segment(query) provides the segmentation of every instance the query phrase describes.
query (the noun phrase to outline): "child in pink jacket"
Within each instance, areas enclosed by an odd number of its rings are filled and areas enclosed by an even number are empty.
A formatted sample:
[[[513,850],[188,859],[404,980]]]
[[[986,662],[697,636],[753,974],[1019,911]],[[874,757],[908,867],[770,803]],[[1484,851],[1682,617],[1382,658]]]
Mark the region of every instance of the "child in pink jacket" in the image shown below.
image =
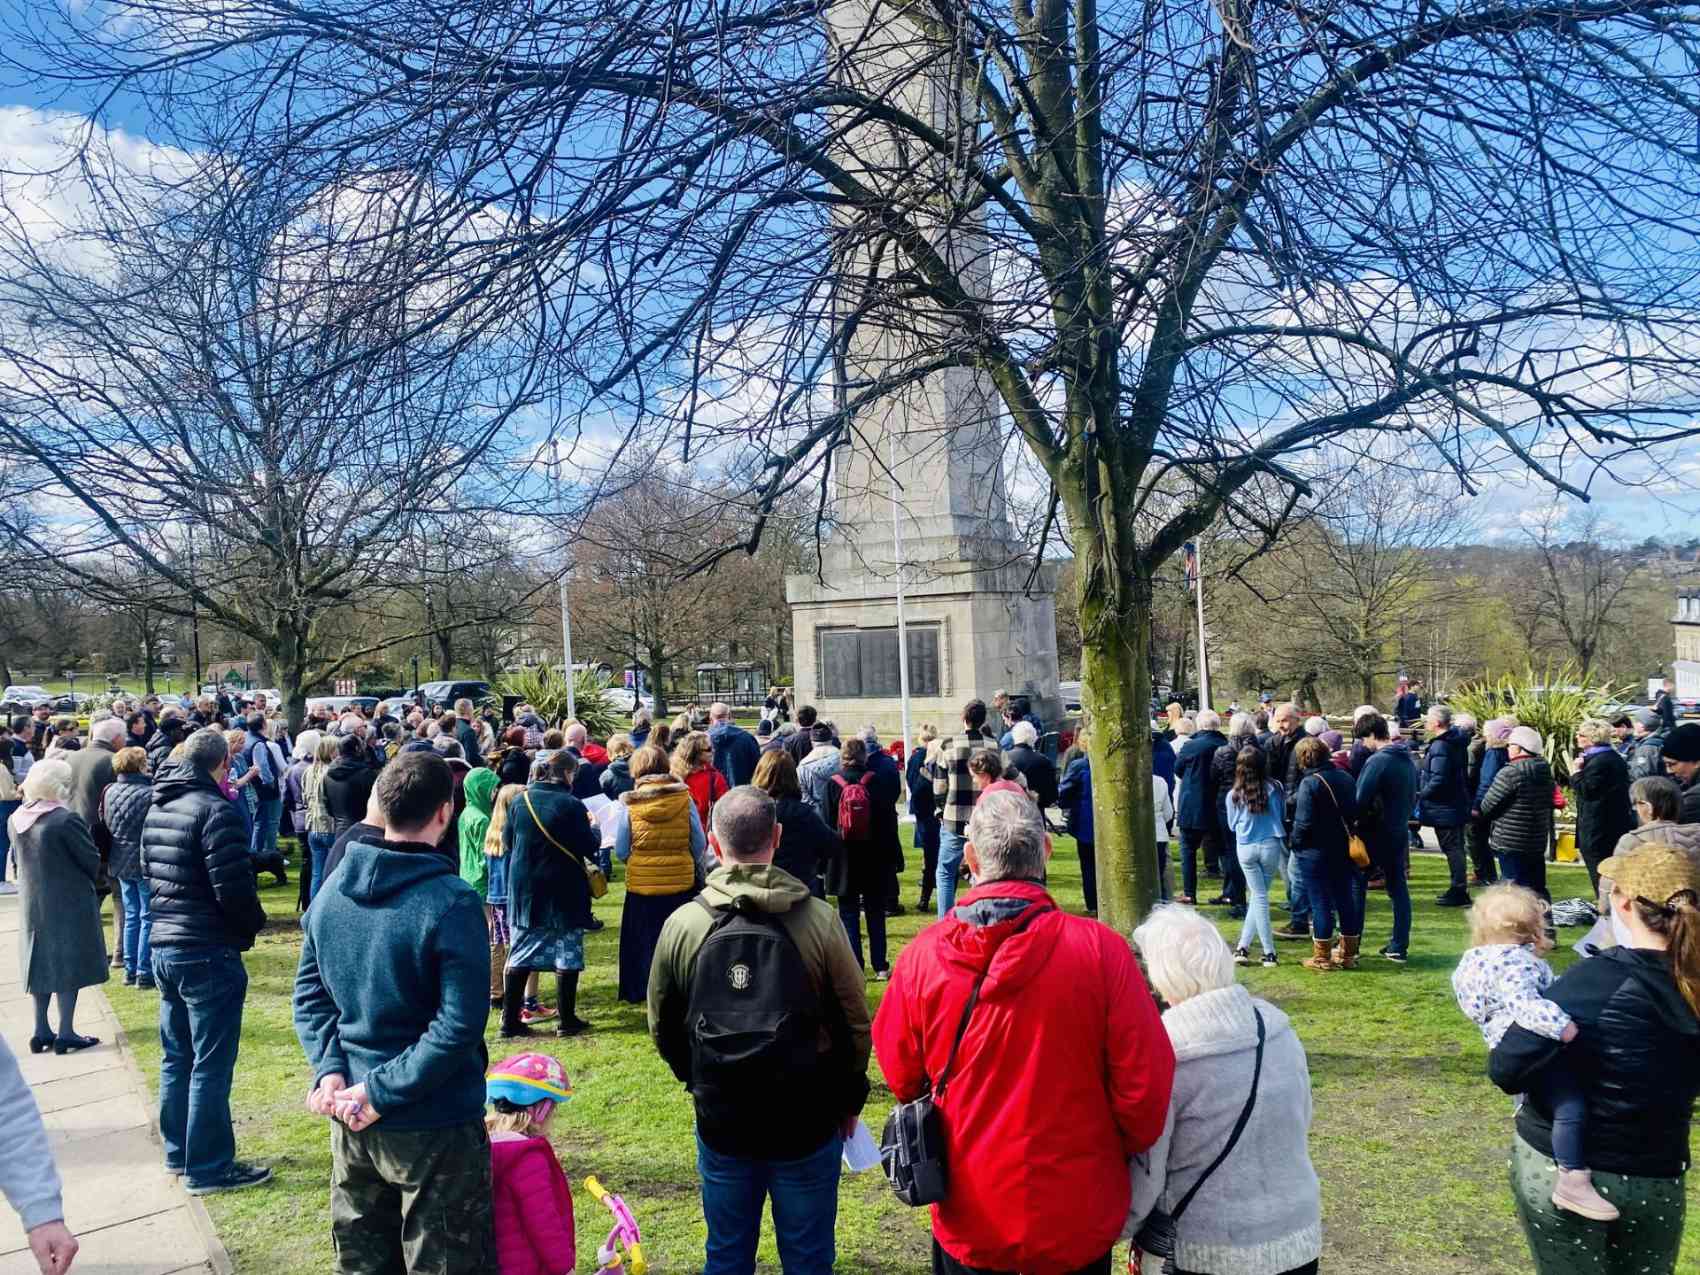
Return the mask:
[[[487,1096],[493,1109],[485,1118],[491,1144],[494,1222],[500,1275],[567,1275],[574,1269],[576,1258],[573,1206],[568,1182],[547,1136],[547,1125],[557,1105],[571,1099],[573,1090],[559,1061],[542,1053],[519,1053],[500,1062],[487,1074]]]

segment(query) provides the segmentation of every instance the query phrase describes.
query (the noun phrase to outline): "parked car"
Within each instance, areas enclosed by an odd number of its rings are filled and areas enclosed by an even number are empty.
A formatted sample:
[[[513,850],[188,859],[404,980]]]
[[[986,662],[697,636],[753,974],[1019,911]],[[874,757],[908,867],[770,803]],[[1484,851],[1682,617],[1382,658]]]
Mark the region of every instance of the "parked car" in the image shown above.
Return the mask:
[[[54,698],[45,688],[37,685],[8,685],[0,695],[0,708],[9,713],[26,713],[33,709],[36,704],[45,702],[51,704]]]
[[[79,692],[70,692],[50,698],[48,702],[55,712],[76,713],[93,702],[94,696]]]
[[[353,696],[309,697],[306,702],[306,709],[311,712],[322,708],[336,716],[350,708],[358,708],[369,716],[373,714],[380,701],[377,697],[357,695]]]
[[[494,699],[489,682],[474,680],[440,680],[421,684],[417,691],[427,705],[434,702],[445,708],[452,708],[456,701],[463,698],[470,699],[477,706]]]

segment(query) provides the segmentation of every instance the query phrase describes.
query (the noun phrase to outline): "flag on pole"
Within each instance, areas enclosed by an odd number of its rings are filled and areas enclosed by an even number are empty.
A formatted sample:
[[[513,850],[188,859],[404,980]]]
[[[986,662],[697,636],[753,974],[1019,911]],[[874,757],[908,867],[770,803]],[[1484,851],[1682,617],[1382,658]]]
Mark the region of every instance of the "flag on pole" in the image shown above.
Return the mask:
[[[1196,547],[1194,541],[1187,541],[1183,547],[1183,556],[1186,582],[1189,588],[1198,586],[1198,561]]]

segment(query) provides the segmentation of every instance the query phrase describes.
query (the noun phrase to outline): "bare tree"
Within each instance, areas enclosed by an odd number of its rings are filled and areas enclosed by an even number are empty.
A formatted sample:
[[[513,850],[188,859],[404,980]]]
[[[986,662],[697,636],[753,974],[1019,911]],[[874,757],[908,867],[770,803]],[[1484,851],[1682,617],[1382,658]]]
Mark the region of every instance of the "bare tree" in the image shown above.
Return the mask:
[[[1152,586],[1188,538],[1212,524],[1267,538],[1323,472],[1396,438],[1412,467],[1465,491],[1512,470],[1580,496],[1597,477],[1649,478],[1648,450],[1693,435],[1698,285],[1689,256],[1696,201],[1694,26],[1677,0],[1532,0],[1516,5],[1380,0],[1320,9],[1225,0],[1098,4],[851,0],[589,0],[569,6],[504,0],[468,7],[409,0],[302,7],[286,0],[229,0],[213,20],[176,0],[130,0],[58,13],[14,0],[31,70],[52,65],[68,83],[141,89],[153,108],[207,124],[203,142],[251,173],[279,166],[326,181],[379,164],[438,250],[415,272],[443,282],[419,331],[499,298],[543,313],[569,405],[584,427],[615,430],[614,469],[643,454],[719,469],[756,545],[774,503],[837,472],[878,487],[882,462],[865,445],[904,397],[961,408],[941,415],[980,441],[993,418],[1031,455],[1073,546],[1106,920],[1125,928],[1153,895],[1147,714]],[[486,234],[457,239],[468,205],[503,212]],[[699,561],[740,547],[711,542]]]
[[[1540,609],[1561,634],[1585,681],[1593,667],[1619,618],[1619,603],[1642,567],[1635,551],[1610,543],[1615,538],[1594,511],[1567,518],[1550,517],[1529,534],[1539,555],[1539,573],[1534,585]]]
[[[679,475],[657,469],[604,503],[587,522],[575,549],[574,582],[569,591],[574,623],[591,644],[609,653],[613,664],[629,659],[646,667],[658,719],[667,713],[666,687],[684,660],[700,653],[735,625],[741,602],[735,589],[716,573],[684,570],[706,547],[734,540],[741,530],[723,517],[723,506],[687,485]]]
[[[322,200],[274,197],[225,208],[210,194],[150,190],[140,175],[92,175],[91,222],[46,237],[21,214],[0,219],[0,356],[11,371],[0,391],[0,435],[40,495],[56,496],[74,509],[23,533],[91,597],[150,616],[187,614],[192,601],[208,620],[248,639],[276,677],[293,722],[301,721],[307,688],[399,639],[384,622],[395,589],[418,574],[411,548],[443,522],[494,494],[514,414],[531,402],[533,382],[508,351],[457,330],[408,335],[418,294],[392,282],[414,264],[406,240],[366,234],[389,219],[361,198],[359,216],[348,222]],[[333,640],[324,617],[353,603],[364,612],[362,625]]]

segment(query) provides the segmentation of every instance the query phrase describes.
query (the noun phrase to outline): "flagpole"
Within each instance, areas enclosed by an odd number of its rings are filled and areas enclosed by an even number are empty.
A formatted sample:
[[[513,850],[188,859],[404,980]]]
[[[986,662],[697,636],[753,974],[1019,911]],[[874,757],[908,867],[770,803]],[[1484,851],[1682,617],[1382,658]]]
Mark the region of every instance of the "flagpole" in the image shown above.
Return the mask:
[[[904,754],[913,746],[910,716],[910,681],[906,637],[904,583],[904,553],[897,495],[897,430],[888,426],[890,443],[889,453],[891,505],[896,575],[895,597],[899,664],[902,735]]]
[[[1205,618],[1203,595],[1202,548],[1202,535],[1195,541],[1194,554],[1195,594],[1196,607],[1199,685],[1199,712],[1211,707],[1208,665],[1206,647]]]

